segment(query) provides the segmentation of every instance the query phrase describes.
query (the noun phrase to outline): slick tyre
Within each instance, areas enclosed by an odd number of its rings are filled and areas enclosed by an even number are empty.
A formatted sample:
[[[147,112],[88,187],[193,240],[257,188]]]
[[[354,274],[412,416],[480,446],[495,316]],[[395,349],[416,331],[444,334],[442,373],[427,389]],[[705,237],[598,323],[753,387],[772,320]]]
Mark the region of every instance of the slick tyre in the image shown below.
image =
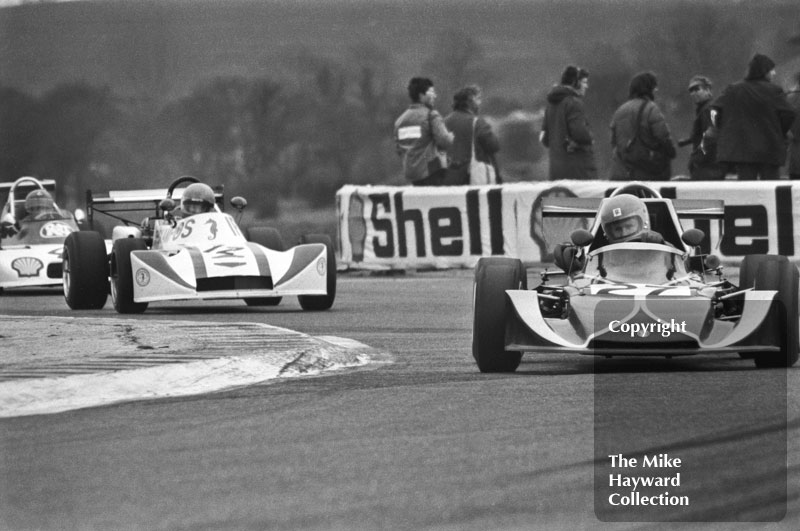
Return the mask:
[[[336,296],[337,274],[337,267],[335,254],[332,242],[329,236],[322,234],[309,234],[301,237],[300,244],[324,244],[326,247],[326,295],[302,295],[298,296],[298,300],[303,310],[312,311],[321,311],[330,309],[333,305]]]
[[[250,227],[245,230],[245,235],[247,240],[272,250],[284,252],[285,246],[283,240],[278,230],[272,227]],[[243,299],[248,306],[277,306],[281,301],[283,297],[253,297]]]
[[[527,276],[521,261],[517,259],[495,257],[480,259],[476,267],[473,288],[473,335],[472,352],[479,369],[482,373],[503,372],[514,372],[521,362],[522,352],[505,351],[505,339],[506,323],[512,312],[511,304],[505,292],[505,290],[527,289]]]
[[[800,350],[800,338],[798,332],[798,290],[800,286],[800,273],[795,265],[790,262],[787,257],[778,255],[747,255],[740,266],[740,289],[753,287],[757,290],[774,290],[778,292],[767,317],[753,340],[761,344],[777,343],[781,350],[779,354],[772,352],[756,353],[753,357],[756,366],[762,368],[791,367],[797,362]]]
[[[104,307],[109,293],[109,280],[108,259],[104,240],[98,232],[90,231],[71,232],[67,237],[64,244],[62,268],[62,278],[64,295],[67,305],[74,310],[100,309]]]
[[[140,238],[122,238],[115,241],[112,249],[110,270],[111,276],[111,296],[114,307],[118,313],[127,314],[144,313],[149,303],[140,303],[134,302],[134,276],[131,263],[131,251],[147,250],[146,242]]]

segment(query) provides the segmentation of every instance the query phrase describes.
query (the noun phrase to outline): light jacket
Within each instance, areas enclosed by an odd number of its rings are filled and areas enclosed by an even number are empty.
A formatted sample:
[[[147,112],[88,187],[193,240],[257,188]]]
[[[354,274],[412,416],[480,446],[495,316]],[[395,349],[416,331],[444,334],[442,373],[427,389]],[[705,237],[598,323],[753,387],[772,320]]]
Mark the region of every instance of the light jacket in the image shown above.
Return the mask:
[[[397,152],[403,159],[403,166],[406,179],[411,182],[419,181],[429,176],[428,169],[428,162],[440,155],[445,160],[445,150],[452,144],[454,136],[445,126],[442,116],[436,111],[421,103],[413,103],[396,121],[394,125],[394,136]]]

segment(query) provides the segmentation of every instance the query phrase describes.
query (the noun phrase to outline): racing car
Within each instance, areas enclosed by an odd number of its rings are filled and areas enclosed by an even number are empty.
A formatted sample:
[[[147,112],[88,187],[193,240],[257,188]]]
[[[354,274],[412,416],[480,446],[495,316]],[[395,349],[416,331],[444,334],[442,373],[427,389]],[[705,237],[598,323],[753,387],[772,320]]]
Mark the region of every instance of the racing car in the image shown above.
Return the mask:
[[[41,180],[28,176],[6,183],[0,183],[0,191],[8,193],[0,215],[0,292],[6,288],[59,286],[62,282],[62,250],[65,239],[69,234],[80,230],[73,213],[58,207],[52,199],[55,189],[55,182],[51,180]],[[33,191],[37,191],[36,195],[43,208],[35,213],[26,210],[26,196]]]
[[[92,229],[70,234],[64,243],[63,289],[67,305],[72,309],[103,308],[109,292],[116,312],[127,314],[144,312],[151,302],[162,301],[228,299],[242,299],[250,306],[276,305],[285,295],[297,296],[303,310],[327,310],[333,306],[336,288],[336,264],[332,243],[327,235],[305,235],[297,246],[285,250],[279,232],[271,227],[252,227],[243,232],[234,218],[223,211],[224,198],[221,186],[214,190],[189,175],[174,180],[166,190],[149,190],[110,192],[106,195],[87,193],[87,221],[94,228],[95,214],[101,213],[123,223],[112,228],[112,250],[107,254],[100,233]],[[196,192],[200,195],[198,203],[206,207],[194,213],[187,212]],[[246,203],[242,197],[233,197],[230,202],[239,212],[239,220]],[[138,221],[129,217],[131,212],[141,213],[147,211],[151,214]],[[180,213],[175,209],[178,198],[181,202]]]
[[[527,270],[519,259],[504,257],[482,257],[476,265],[473,287],[473,356],[481,372],[514,372],[519,366],[523,353],[562,353],[604,356],[682,356],[711,353],[734,354],[754,361],[757,367],[790,367],[798,361],[798,268],[782,255],[748,255],[740,263],[738,286],[725,279],[718,257],[698,251],[706,235],[697,228],[683,230],[680,219],[722,219],[725,205],[719,200],[666,199],[644,183],[632,183],[616,189],[608,198],[553,198],[544,202],[542,216],[595,218],[590,230],[578,229],[571,234],[571,243],[556,247],[556,263],[562,270],[553,274],[546,268],[537,287],[528,290]],[[616,241],[607,234],[605,218],[624,217],[624,208],[607,208],[626,198],[639,198],[644,205],[646,230],[639,226],[639,237]]]

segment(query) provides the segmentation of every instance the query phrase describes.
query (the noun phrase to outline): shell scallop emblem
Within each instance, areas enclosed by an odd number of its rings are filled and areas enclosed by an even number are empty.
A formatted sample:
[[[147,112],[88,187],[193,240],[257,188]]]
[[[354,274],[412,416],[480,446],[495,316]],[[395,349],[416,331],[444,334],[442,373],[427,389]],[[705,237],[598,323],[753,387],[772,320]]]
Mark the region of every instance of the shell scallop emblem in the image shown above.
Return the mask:
[[[39,275],[39,271],[43,268],[43,264],[39,259],[32,257],[21,257],[12,261],[11,266],[17,272],[19,277],[25,278],[30,277],[35,277]]]
[[[143,287],[148,285],[150,282],[150,274],[145,268],[140,268],[135,272],[135,277],[137,284]]]

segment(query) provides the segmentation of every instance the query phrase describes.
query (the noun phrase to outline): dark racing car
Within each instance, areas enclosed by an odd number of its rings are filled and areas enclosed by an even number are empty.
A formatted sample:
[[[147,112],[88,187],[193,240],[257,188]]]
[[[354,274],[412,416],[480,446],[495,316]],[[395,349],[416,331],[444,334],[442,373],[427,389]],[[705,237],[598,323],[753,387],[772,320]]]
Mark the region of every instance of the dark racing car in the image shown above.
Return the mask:
[[[473,299],[473,355],[481,372],[512,372],[519,366],[523,352],[584,354],[604,356],[680,356],[713,353],[734,353],[754,361],[757,367],[791,367],[798,359],[798,268],[782,255],[749,255],[741,262],[738,286],[725,279],[718,258],[696,251],[706,235],[698,229],[683,230],[679,219],[722,219],[724,212],[722,200],[669,200],[643,184],[632,184],[618,189],[608,198],[552,198],[543,205],[543,216],[595,218],[591,230],[574,230],[569,244],[555,246],[555,260],[563,273],[542,272],[542,282],[532,290],[527,288],[527,271],[519,259],[500,257],[481,258],[476,266]]]

